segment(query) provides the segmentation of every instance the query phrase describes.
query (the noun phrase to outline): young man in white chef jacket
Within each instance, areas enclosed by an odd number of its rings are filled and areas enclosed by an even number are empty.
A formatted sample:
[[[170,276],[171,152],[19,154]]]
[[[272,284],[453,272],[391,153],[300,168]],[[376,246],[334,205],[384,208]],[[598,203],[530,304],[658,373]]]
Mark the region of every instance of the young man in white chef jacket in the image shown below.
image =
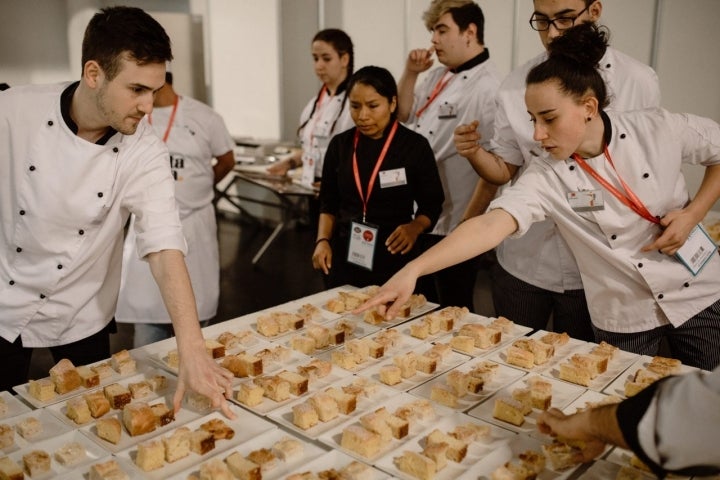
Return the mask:
[[[0,390],[25,382],[34,347],[49,347],[56,361],[66,357],[78,365],[109,357],[109,333],[119,289],[124,226],[131,213],[135,215],[138,253],[147,259],[175,327],[180,358],[180,376],[174,400],[176,411],[187,388],[207,396],[229,416],[233,416],[225,397],[231,395],[231,373],[218,366],[205,352],[192,290],[184,260],[186,245],[175,202],[167,149],[145,118],[152,110],[154,93],[165,84],[165,63],[172,59],[170,40],[160,24],[139,8],[107,7],[94,16],[86,29],[82,51],[82,76],[78,83],[14,87],[0,94],[0,364],[13,367],[2,369]]]

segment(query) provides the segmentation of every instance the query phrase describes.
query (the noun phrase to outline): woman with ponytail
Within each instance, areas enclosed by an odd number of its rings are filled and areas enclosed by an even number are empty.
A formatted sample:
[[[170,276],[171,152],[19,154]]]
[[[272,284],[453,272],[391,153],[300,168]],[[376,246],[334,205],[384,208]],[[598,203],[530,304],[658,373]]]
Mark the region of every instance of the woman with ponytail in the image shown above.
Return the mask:
[[[685,364],[711,370],[720,363],[720,260],[714,245],[697,225],[720,196],[720,127],[714,121],[688,114],[674,114],[658,109],[623,112],[604,111],[608,101],[606,87],[596,67],[607,45],[607,32],[590,23],[571,28],[550,43],[548,59],[528,72],[525,100],[534,129],[534,137],[542,151],[523,174],[490,205],[487,214],[463,222],[451,235],[397,273],[363,309],[392,303],[386,314],[392,317],[411,294],[418,277],[470,258],[493,248],[507,236],[522,236],[533,223],[552,217],[577,260],[586,293],[597,342],[604,340],[630,352],[656,356],[662,339],[666,339],[671,355]],[[685,163],[706,166],[705,177],[695,197],[690,198],[680,166]]]

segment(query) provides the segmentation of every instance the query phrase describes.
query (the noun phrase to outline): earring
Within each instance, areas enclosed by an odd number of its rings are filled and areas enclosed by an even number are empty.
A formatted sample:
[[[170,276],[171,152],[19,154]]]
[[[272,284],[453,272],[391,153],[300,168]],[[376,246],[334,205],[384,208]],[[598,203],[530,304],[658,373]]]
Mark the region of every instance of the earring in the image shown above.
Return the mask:
[[[587,117],[586,119],[586,123],[591,121],[592,119],[592,117]]]

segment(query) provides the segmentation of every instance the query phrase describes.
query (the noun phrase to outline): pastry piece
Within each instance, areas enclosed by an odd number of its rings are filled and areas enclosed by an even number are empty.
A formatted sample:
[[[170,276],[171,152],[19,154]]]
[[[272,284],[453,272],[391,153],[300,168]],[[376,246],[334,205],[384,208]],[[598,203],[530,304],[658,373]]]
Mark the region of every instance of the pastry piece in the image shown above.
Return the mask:
[[[461,397],[468,393],[476,394],[482,391],[485,381],[483,378],[474,376],[471,373],[458,370],[454,370],[449,372],[446,378],[447,384],[452,387],[458,397]]]
[[[163,401],[158,403],[149,405],[150,408],[155,418],[156,423],[157,427],[164,426],[174,421],[174,410],[171,410]]]
[[[104,387],[103,390],[105,396],[109,402],[112,409],[122,409],[126,405],[132,401],[132,395],[128,389],[118,383],[114,383]]]
[[[449,459],[459,463],[463,461],[467,453],[467,443],[435,428],[426,438],[426,444],[428,445],[440,443],[444,443],[448,445],[448,449],[446,454]]]
[[[178,369],[179,367],[179,353],[177,349],[173,349],[168,352],[168,353],[166,361],[167,365],[172,368]]]
[[[126,429],[131,436],[136,436],[152,432],[156,429],[158,423],[154,413],[147,403],[143,402],[136,402],[124,406],[122,417],[123,423]]]
[[[346,393],[358,396],[369,398],[373,397],[378,391],[379,384],[363,377],[355,377],[350,384],[343,386],[342,390]]]
[[[437,361],[436,359],[426,355],[417,355],[417,369],[423,373],[427,374],[431,374],[435,372],[437,368]]]
[[[402,406],[395,411],[395,415],[405,419],[411,422],[414,421],[427,422],[435,419],[436,415],[433,405],[428,399],[418,399]]]
[[[188,407],[198,412],[204,412],[210,410],[212,407],[212,402],[207,396],[194,392],[187,392],[185,397],[185,401]]]
[[[372,431],[380,436],[381,444],[386,444],[393,438],[392,431],[386,420],[390,413],[383,407],[367,414],[361,416],[359,420],[362,426],[368,430]]]
[[[297,314],[304,319],[305,323],[312,320],[317,320],[321,319],[322,315],[320,310],[317,306],[307,303],[309,304],[303,304],[298,310]]]
[[[276,376],[261,376],[254,379],[254,383],[260,386],[264,389],[264,396],[278,402],[282,402],[288,399],[290,395],[290,383]]]
[[[346,449],[354,452],[368,459],[374,457],[380,451],[381,443],[380,436],[376,433],[369,430],[359,425],[352,424],[346,427],[342,433],[341,446]]]
[[[433,444],[426,444],[422,452],[423,455],[431,459],[435,462],[436,470],[439,471],[447,466],[447,451],[450,446],[446,443],[437,443]]]
[[[99,377],[101,382],[106,379],[112,377],[115,373],[109,362],[103,362],[98,364],[97,364],[90,367],[91,370],[97,373]]]
[[[492,416],[495,418],[512,424],[520,427],[524,422],[523,405],[515,399],[507,397],[500,397],[495,400]]]
[[[423,340],[428,338],[430,334],[430,322],[426,321],[428,319],[424,319],[422,322],[418,322],[410,325],[410,335],[416,338],[422,339]]]
[[[467,423],[465,424],[457,425],[452,431],[448,432],[449,435],[468,444],[481,439],[486,438],[490,435],[491,431],[490,427],[487,425],[479,425],[472,423]]]
[[[286,381],[290,384],[290,393],[294,395],[298,396],[302,395],[308,391],[308,379],[297,373],[284,370],[277,374],[278,377]]]
[[[507,348],[506,353],[507,361],[509,364],[517,366],[528,369],[532,369],[535,364],[535,357],[532,352],[518,347],[513,344]]]
[[[576,364],[569,362],[564,362],[559,365],[559,378],[570,382],[585,386],[589,386],[593,380],[592,374],[590,371]]]
[[[454,388],[438,383],[431,386],[431,400],[435,401],[443,405],[447,406],[451,408],[456,408],[458,405],[458,397],[455,392]]]
[[[199,470],[200,480],[234,480],[234,476],[227,465],[219,458],[214,458],[202,464],[201,465]]]
[[[393,363],[401,369],[401,376],[406,379],[412,377],[416,374],[417,368],[417,354],[411,351],[403,354],[397,355],[393,357]]]
[[[291,348],[307,355],[312,355],[315,350],[315,340],[311,337],[304,335],[297,335],[291,339]]]
[[[379,374],[379,378],[381,382],[387,385],[395,385],[401,383],[402,379],[402,370],[399,366],[393,365],[385,365],[380,367]]]
[[[589,372],[592,378],[604,373],[607,369],[608,358],[606,357],[590,354],[575,354],[570,357],[569,361],[574,364]]]
[[[223,345],[226,351],[237,347],[241,344],[240,339],[234,334],[228,331],[225,331],[220,334],[217,339],[217,342]]]
[[[648,363],[647,369],[660,375],[664,377],[670,375],[680,373],[681,362],[676,359],[659,356],[655,356],[649,364]]]
[[[552,345],[557,348],[561,347],[565,345],[569,342],[570,338],[568,334],[564,332],[563,333],[549,332],[539,339],[541,342]]]
[[[298,314],[289,312],[274,312],[270,314],[277,320],[279,325],[280,331],[282,333],[292,330],[296,330],[301,329],[305,325],[303,317]]]
[[[475,348],[475,340],[473,337],[464,335],[455,335],[449,342],[452,348],[466,353],[472,353]]]
[[[16,463],[7,456],[0,456],[0,479],[5,480],[20,480],[24,479],[24,475],[22,467]]]
[[[502,316],[499,316],[492,321],[490,325],[492,327],[500,330],[504,333],[512,333],[514,326],[514,322]]]
[[[538,475],[544,470],[546,465],[546,461],[545,457],[542,453],[532,450],[527,450],[527,451],[520,453],[518,457],[523,467],[531,471],[533,474]]]
[[[221,419],[216,418],[208,421],[200,425],[200,429],[210,432],[214,437],[215,441],[225,439],[229,440],[233,438],[235,433],[234,430]]]
[[[321,421],[326,422],[336,418],[339,414],[339,410],[336,400],[330,395],[323,392],[318,392],[309,399],[309,403],[316,411],[320,420]]]
[[[476,347],[485,349],[497,344],[502,340],[502,334],[501,330],[484,326],[485,325],[471,323],[463,325],[459,330],[457,335],[464,336],[468,336],[474,338],[474,344]]]
[[[22,437],[26,439],[30,439],[38,435],[43,431],[43,427],[41,422],[37,418],[33,417],[27,417],[16,424],[15,427],[17,431]]]
[[[333,350],[331,353],[331,359],[332,363],[346,370],[354,370],[357,366],[357,356],[353,353],[349,351],[345,350]]]
[[[370,338],[363,338],[362,341],[367,347],[368,356],[372,358],[377,359],[383,357],[385,350],[385,346],[378,342]]]
[[[143,380],[143,381],[128,384],[128,387],[131,393],[132,399],[141,399],[151,395],[153,393],[153,389],[151,385],[148,381]]]
[[[304,448],[301,442],[291,437],[285,437],[273,444],[272,450],[276,457],[287,463],[299,460],[303,457]]]
[[[533,480],[537,477],[535,474],[524,466],[511,462],[507,462],[496,469],[491,473],[491,480]]]
[[[262,448],[257,450],[252,451],[247,455],[247,459],[259,465],[261,469],[261,472],[267,472],[273,470],[277,465],[277,458],[273,451],[265,448]]]
[[[272,337],[277,336],[280,332],[280,326],[277,320],[270,316],[260,316],[257,320],[257,329],[258,333],[267,337]]]
[[[543,452],[552,465],[553,470],[563,470],[578,464],[575,460],[580,450],[564,443],[558,442],[557,441],[547,445],[542,445]]]
[[[98,373],[87,366],[80,366],[76,369],[81,379],[81,385],[86,388],[91,388],[99,385],[100,381],[100,377]]]
[[[98,418],[109,412],[111,407],[110,403],[101,390],[97,390],[83,395],[89,409],[90,413],[93,418]]]
[[[109,460],[102,463],[98,463],[90,467],[89,480],[128,480],[129,476],[120,467],[116,460]]]
[[[92,418],[88,404],[84,397],[74,397],[68,400],[66,404],[66,416],[71,419],[77,424],[83,424],[89,422]]]
[[[28,392],[32,397],[42,402],[47,402],[53,399],[58,394],[55,390],[55,385],[51,379],[47,378],[45,378],[38,380],[29,380]]]
[[[131,357],[128,351],[124,349],[116,353],[111,356],[110,363],[113,369],[118,373],[124,376],[132,374],[136,372],[136,364],[135,360]]]
[[[318,414],[314,407],[306,402],[305,402],[292,406],[293,418],[293,424],[304,430],[306,430],[318,424],[319,420]]]
[[[236,399],[246,406],[255,406],[262,403],[264,394],[264,388],[253,383],[246,382],[239,385],[239,389],[236,394]]]
[[[223,359],[222,366],[228,369],[237,377],[244,377],[261,375],[263,372],[263,363],[261,358],[256,356],[245,353],[241,353],[236,355],[227,357]]]
[[[386,424],[390,427],[393,437],[397,439],[401,439],[407,436],[409,432],[409,422],[405,419],[392,414],[387,416],[385,419]]]
[[[330,387],[324,390],[324,393],[328,394],[336,403],[340,413],[347,415],[355,411],[357,404],[357,398],[355,394],[347,393],[335,387]]]
[[[427,351],[426,351],[424,355],[435,359],[439,362],[443,362],[447,361],[452,353],[452,349],[451,345],[442,343],[436,343]]]
[[[602,340],[598,345],[593,348],[590,353],[601,356],[608,357],[608,360],[611,360],[615,354],[619,349],[619,348],[612,345]]]
[[[62,359],[50,369],[50,377],[55,386],[55,390],[60,394],[64,394],[79,388],[82,384],[82,379],[71,361],[67,359]]]
[[[531,400],[533,408],[536,408],[542,410],[546,410],[550,407],[552,400],[552,384],[549,382],[538,377],[534,377],[527,380],[526,383],[529,386],[531,394]]]
[[[420,480],[434,480],[437,469],[436,463],[432,459],[420,454],[416,452],[405,450],[400,457],[395,457],[393,460],[398,469]]]
[[[519,402],[523,407],[522,414],[525,415],[532,413],[532,408],[531,390],[528,388],[515,388],[511,393],[512,398]]]
[[[380,325],[385,321],[385,317],[374,309],[366,311],[363,315],[363,321],[371,325]]]
[[[331,298],[323,307],[331,312],[336,313],[344,313],[346,310],[345,303],[341,299],[335,298]]]
[[[0,424],[0,449],[4,449],[14,444],[15,443],[14,436],[15,432],[13,428],[9,425],[5,424]]]
[[[209,339],[205,339],[204,342],[206,351],[213,359],[220,358],[225,356],[225,345],[215,340]]]
[[[164,465],[165,451],[163,444],[160,440],[152,440],[138,445],[137,452],[135,459],[135,464],[144,471],[150,471],[160,468]]]
[[[261,469],[259,465],[254,462],[243,457],[237,450],[224,459],[229,469],[235,477],[241,480],[261,480],[262,478]]]
[[[54,452],[55,459],[63,466],[71,466],[81,462],[88,457],[87,456],[85,448],[78,442],[70,442],[63,445]]]
[[[27,453],[22,456],[24,467],[31,477],[39,476],[50,471],[51,460],[49,454],[42,450],[34,450]]]
[[[355,460],[352,461],[340,470],[341,478],[343,480],[374,480],[375,476],[371,467],[365,464]]]
[[[190,451],[190,443],[191,431],[186,427],[179,427],[166,437],[162,438],[163,445],[165,454],[164,458],[166,462],[171,463],[176,461],[189,455]]]
[[[157,393],[167,388],[168,384],[167,377],[164,375],[155,375],[147,380],[150,385],[153,392]]]
[[[108,418],[101,418],[96,421],[95,425],[98,437],[99,437],[111,443],[116,444],[120,441],[122,429],[120,421],[114,417]]]
[[[196,430],[191,432],[190,441],[190,450],[198,454],[202,455],[206,453],[215,448],[215,439],[212,433],[204,430]]]

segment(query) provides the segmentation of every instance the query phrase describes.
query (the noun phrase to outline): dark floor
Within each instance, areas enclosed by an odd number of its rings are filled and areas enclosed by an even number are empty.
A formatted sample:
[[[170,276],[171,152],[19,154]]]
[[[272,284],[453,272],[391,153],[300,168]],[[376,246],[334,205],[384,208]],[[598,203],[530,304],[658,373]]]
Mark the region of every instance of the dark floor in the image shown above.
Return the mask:
[[[312,227],[298,226],[284,229],[276,238],[255,266],[250,262],[273,230],[269,227],[245,224],[234,217],[221,214],[218,218],[218,224],[221,270],[221,283],[219,307],[216,318],[210,323],[217,323],[315,293],[324,290],[321,274],[312,269],[311,258],[316,233]],[[493,315],[485,272],[481,271],[478,276],[475,298],[476,313]],[[48,349],[39,349],[34,352],[29,378],[38,378],[46,376],[49,369],[54,364]],[[133,326],[126,324],[118,324],[118,333],[111,335],[111,352],[132,348]]]

